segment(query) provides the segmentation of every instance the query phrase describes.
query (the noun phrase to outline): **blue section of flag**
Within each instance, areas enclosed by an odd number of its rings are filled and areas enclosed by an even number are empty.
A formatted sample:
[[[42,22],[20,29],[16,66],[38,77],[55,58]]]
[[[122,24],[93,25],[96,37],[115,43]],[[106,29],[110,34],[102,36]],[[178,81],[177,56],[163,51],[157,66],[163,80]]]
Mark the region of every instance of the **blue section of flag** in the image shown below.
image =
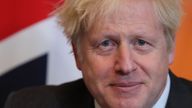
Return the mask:
[[[0,108],[3,108],[4,103],[7,97],[10,92],[15,91],[22,88],[31,86],[44,85],[46,83],[46,79],[47,63],[48,55],[46,54],[44,55],[39,57],[28,62],[24,64],[19,66],[0,77]]]

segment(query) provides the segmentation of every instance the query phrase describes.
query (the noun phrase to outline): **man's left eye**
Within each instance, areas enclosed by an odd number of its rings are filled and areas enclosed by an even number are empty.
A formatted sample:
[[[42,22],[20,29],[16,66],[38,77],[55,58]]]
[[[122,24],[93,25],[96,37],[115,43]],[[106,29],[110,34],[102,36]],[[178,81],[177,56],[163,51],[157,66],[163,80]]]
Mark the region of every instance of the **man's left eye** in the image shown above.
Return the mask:
[[[145,51],[148,51],[152,48],[150,43],[142,39],[136,39],[134,42],[134,48],[135,48],[139,51],[143,51],[141,52]]]
[[[147,44],[147,42],[141,39],[138,39],[135,44],[139,46],[143,46]]]

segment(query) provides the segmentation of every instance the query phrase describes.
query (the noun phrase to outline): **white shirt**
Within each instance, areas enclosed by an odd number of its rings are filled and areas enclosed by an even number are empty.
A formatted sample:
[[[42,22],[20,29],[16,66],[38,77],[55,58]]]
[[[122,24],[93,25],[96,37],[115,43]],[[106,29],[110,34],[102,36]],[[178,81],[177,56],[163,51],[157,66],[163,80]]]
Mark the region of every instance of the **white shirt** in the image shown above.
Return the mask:
[[[167,78],[166,85],[164,90],[161,96],[154,106],[152,107],[155,108],[165,108],[167,100],[168,100],[168,97],[170,89],[170,77],[168,73]],[[95,101],[95,108],[101,108],[99,104],[98,104],[96,100]]]

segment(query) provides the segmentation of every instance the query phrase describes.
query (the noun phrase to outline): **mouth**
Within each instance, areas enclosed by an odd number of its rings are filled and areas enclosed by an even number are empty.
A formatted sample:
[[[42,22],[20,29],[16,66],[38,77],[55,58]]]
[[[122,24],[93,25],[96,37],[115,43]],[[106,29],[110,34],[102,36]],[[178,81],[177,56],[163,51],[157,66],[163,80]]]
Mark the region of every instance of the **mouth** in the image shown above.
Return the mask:
[[[142,82],[114,82],[116,83],[111,83],[110,86],[113,90],[118,92],[125,93],[137,92],[141,87],[144,83]]]

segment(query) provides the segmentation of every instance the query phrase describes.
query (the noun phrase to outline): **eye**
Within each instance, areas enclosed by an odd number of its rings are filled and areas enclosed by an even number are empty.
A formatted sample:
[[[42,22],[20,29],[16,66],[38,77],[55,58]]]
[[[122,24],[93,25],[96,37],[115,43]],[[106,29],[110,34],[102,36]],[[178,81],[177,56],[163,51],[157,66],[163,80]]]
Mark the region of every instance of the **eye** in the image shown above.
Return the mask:
[[[113,49],[117,47],[117,43],[114,41],[110,39],[104,39],[106,40],[102,40],[102,41],[98,43],[97,50],[99,53],[107,53],[113,50]]]
[[[105,40],[101,42],[100,46],[105,47],[112,46],[113,44],[114,43],[110,40]]]
[[[139,39],[136,41],[136,45],[141,46],[143,46],[147,44],[147,42],[143,40]]]
[[[148,42],[142,39],[136,39],[134,42],[134,48],[135,48],[140,51],[149,51],[151,48],[151,44]]]

